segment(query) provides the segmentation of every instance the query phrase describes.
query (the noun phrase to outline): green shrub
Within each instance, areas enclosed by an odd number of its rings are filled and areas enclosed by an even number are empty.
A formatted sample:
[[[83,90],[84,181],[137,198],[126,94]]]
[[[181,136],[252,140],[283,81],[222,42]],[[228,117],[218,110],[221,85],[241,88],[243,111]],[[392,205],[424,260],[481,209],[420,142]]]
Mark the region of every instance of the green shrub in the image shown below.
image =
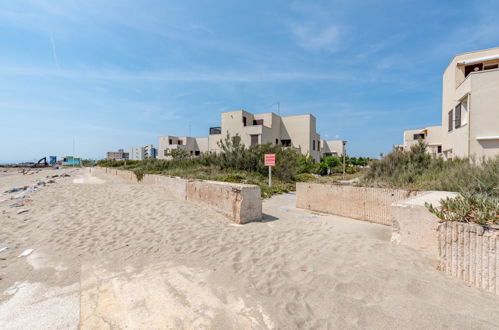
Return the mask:
[[[432,204],[426,203],[426,207],[439,218],[446,221],[472,222],[484,225],[493,224],[499,224],[499,198],[496,198],[480,194],[466,193],[453,198],[447,198],[440,201],[441,205],[435,208]]]
[[[174,159],[185,159],[190,157],[190,155],[186,150],[180,149],[172,149],[168,154],[167,152],[167,156],[171,156]]]

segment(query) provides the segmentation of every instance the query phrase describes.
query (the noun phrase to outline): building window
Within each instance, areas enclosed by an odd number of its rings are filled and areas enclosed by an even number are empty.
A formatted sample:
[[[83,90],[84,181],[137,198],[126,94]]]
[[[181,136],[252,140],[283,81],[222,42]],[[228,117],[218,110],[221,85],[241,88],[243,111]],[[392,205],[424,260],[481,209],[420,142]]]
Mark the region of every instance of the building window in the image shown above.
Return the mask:
[[[257,145],[258,143],[258,135],[250,135],[251,139],[251,145]]]
[[[212,135],[216,135],[221,134],[221,127],[211,127],[209,130],[209,134]]]
[[[414,134],[413,137],[414,140],[418,140],[422,139],[421,140],[425,139],[425,135],[423,134]]]
[[[244,115],[242,118],[243,124],[243,126],[247,126],[247,119]]]
[[[286,140],[281,140],[281,144],[285,147],[290,147],[291,145],[292,144],[290,139],[284,139]]]
[[[438,146],[437,147],[437,153],[440,153],[438,154],[442,153],[442,146],[440,145]]]
[[[172,145],[173,143],[172,139],[169,139],[169,144]]]
[[[320,141],[317,141],[317,150],[320,151]]]
[[[276,145],[280,142],[279,141],[278,139],[275,139],[275,143]]]
[[[311,141],[313,142],[312,145],[312,150],[315,150],[315,140]]]
[[[200,151],[198,150],[196,150],[195,153],[196,156],[200,155]]]
[[[484,69],[482,70],[488,70],[497,69],[499,66],[498,64],[493,64],[495,65],[490,65],[484,66]]]
[[[178,145],[182,145],[183,143],[183,141],[179,139],[178,141]]]
[[[264,120],[263,119],[259,119],[257,120],[253,120],[253,125],[262,125],[264,124]]]
[[[448,130],[449,132],[453,130],[453,110],[450,110],[448,113]]]
[[[191,155],[193,155],[193,151],[191,149],[190,154]]]
[[[168,156],[169,150],[170,149],[165,149],[164,152],[164,156]]]
[[[458,104],[455,108],[455,127],[456,129],[460,127],[461,127],[461,104]]]

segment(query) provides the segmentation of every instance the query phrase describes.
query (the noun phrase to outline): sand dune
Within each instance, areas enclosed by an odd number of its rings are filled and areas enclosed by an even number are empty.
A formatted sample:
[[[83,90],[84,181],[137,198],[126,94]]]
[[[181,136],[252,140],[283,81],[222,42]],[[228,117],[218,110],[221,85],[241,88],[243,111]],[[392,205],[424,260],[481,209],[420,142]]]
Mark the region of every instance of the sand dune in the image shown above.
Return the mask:
[[[8,246],[9,250],[1,252],[1,290],[0,321],[7,328],[15,328],[14,315],[19,315],[12,302],[23,283],[35,284],[55,297],[64,297],[65,288],[79,288],[82,328],[104,328],[113,325],[119,328],[256,328],[331,328],[335,329],[358,328],[383,329],[418,328],[496,328],[499,323],[499,298],[471,287],[436,271],[430,260],[413,250],[390,244],[390,227],[333,216],[324,216],[294,209],[293,194],[279,196],[264,202],[265,221],[236,226],[210,208],[172,198],[160,187],[124,183],[119,178],[106,176],[90,177],[83,173],[45,188],[31,196],[30,212],[16,215],[2,202],[0,246]],[[66,314],[67,310],[49,305],[39,306],[38,313],[21,313],[24,323],[37,328],[38,320]],[[14,177],[0,177],[0,188],[16,183]],[[34,248],[33,254],[26,258],[17,258],[22,250]],[[77,321],[68,316],[67,321],[77,328]],[[33,304],[26,303],[25,312]]]

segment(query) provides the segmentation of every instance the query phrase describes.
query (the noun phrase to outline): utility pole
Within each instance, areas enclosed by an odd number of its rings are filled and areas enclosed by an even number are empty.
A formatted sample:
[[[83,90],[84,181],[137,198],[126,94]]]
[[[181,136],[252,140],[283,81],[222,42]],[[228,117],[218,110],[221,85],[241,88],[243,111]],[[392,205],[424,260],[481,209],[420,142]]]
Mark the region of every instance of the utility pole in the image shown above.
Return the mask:
[[[343,145],[343,179],[345,179],[346,169],[346,145],[347,141],[344,140],[342,141]]]

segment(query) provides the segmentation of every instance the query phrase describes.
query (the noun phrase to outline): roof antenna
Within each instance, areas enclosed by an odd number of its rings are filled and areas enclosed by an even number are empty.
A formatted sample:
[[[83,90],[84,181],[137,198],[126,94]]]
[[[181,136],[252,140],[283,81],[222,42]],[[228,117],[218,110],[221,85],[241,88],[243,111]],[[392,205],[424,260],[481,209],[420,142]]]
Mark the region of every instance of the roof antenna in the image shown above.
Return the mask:
[[[277,105],[277,110],[279,117],[280,115],[280,102],[275,102],[277,103],[272,104],[272,106],[275,105]]]

